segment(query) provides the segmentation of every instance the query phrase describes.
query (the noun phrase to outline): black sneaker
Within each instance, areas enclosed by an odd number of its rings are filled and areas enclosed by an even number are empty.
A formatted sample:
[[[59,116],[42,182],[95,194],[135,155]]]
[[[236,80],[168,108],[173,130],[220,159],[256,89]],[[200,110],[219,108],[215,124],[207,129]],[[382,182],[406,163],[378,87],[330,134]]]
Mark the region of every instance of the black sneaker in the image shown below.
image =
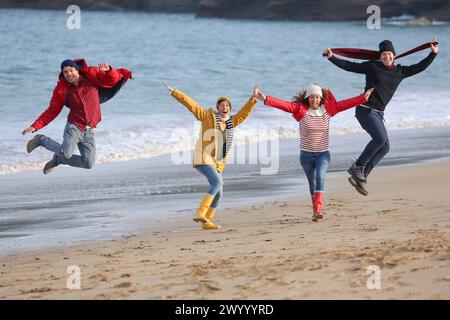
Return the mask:
[[[36,134],[33,138],[28,141],[26,148],[28,153],[30,153],[35,149],[40,146],[41,146],[41,137],[43,137],[43,135],[41,134]]]
[[[57,166],[58,166],[57,157],[55,154],[52,159],[53,160],[51,160],[45,164],[43,171],[44,174],[48,174],[49,173]]]
[[[367,196],[368,194],[368,192],[366,188],[366,183],[362,182],[361,182],[357,180],[353,177],[349,177],[348,180],[353,187],[362,195]]]
[[[348,170],[348,173],[356,180],[361,182],[365,182],[367,181],[365,176],[364,173],[364,166],[356,166],[355,162]]]

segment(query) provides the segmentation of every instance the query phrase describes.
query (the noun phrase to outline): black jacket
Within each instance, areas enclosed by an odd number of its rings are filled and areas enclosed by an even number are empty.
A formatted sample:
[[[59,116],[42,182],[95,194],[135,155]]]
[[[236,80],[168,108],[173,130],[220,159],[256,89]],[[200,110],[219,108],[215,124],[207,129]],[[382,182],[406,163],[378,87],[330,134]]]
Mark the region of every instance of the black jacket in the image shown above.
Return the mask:
[[[382,62],[373,60],[360,63],[352,62],[340,59],[334,55],[328,59],[338,67],[347,71],[358,73],[366,75],[366,81],[365,90],[372,88],[376,88],[365,105],[380,111],[384,111],[387,105],[391,99],[401,81],[406,78],[414,75],[426,69],[432,62],[437,54],[431,52],[428,56],[418,63],[413,65],[408,66],[396,65],[391,69],[386,68]]]

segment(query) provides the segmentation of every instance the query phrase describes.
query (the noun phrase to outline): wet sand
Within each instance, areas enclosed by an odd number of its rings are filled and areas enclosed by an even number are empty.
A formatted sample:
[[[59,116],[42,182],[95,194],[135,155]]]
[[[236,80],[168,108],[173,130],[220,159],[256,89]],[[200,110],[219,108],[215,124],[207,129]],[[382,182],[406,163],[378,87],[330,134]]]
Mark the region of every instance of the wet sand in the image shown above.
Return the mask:
[[[84,240],[108,240],[132,233],[136,234],[161,231],[161,226],[153,221],[157,218],[165,220],[171,218],[187,219],[197,207],[199,200],[207,189],[206,179],[190,166],[191,157],[187,157],[187,164],[175,165],[169,155],[154,158],[101,164],[88,171],[64,166],[56,168],[51,174],[45,176],[39,171],[0,176],[0,237],[2,241],[0,255],[22,251],[40,250],[57,246],[71,245]],[[276,200],[282,197],[307,195],[309,189],[302,169],[299,164],[298,139],[280,140],[269,163],[260,161],[265,157],[258,156],[258,164],[233,164],[232,158],[224,173],[224,194],[219,207],[229,209],[256,204],[269,200]],[[428,159],[438,159],[450,156],[450,127],[392,131],[390,135],[391,151],[379,166],[399,165],[422,162]],[[369,139],[366,133],[331,136],[332,157],[329,170],[333,174],[347,169]],[[239,146],[230,155],[249,155],[250,146]],[[276,175],[261,175],[262,169],[275,168]],[[327,183],[326,188],[333,187]]]
[[[217,222],[224,227],[216,231],[204,231],[188,217],[157,218],[146,220],[141,227],[148,232],[105,241],[89,241],[70,246],[25,253],[14,253],[0,258],[0,299],[320,299],[450,299],[450,182],[450,161],[378,168],[369,180],[369,197],[360,196],[347,182],[345,173],[329,174],[324,210],[326,219],[318,223],[311,222],[310,200],[306,196],[285,197],[248,206],[226,207],[219,212]],[[66,286],[68,265],[77,265],[81,272],[81,290],[69,290]],[[367,281],[371,275],[366,271],[369,266],[379,267],[381,289],[368,289]]]

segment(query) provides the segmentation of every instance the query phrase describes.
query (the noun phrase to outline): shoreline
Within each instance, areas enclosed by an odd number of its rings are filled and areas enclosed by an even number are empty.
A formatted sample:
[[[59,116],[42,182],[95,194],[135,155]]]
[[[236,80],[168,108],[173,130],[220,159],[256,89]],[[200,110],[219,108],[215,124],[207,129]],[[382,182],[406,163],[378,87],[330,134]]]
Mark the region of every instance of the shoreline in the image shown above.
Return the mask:
[[[127,163],[137,163],[147,161],[162,161],[159,159],[168,159],[172,154],[183,153],[190,153],[192,158],[193,149],[193,148],[190,149],[177,149],[171,152],[165,152],[153,155],[148,155],[144,157],[133,158],[119,157],[113,160],[105,161],[97,159],[95,167],[102,166],[127,165]],[[40,163],[32,162],[34,164],[21,164],[17,166],[23,169],[19,169],[3,168],[0,174],[0,179],[3,177],[8,177],[23,174],[25,175],[29,174],[42,172],[42,168],[48,160],[47,158]],[[248,141],[245,138],[245,143],[234,143],[233,148],[236,149],[241,149],[245,146],[250,145],[265,144],[269,144],[275,140],[277,140],[284,144],[295,144],[298,139],[298,133],[296,128],[294,135],[288,135],[284,132],[280,135],[279,139],[259,139]],[[450,132],[450,126],[438,125],[437,126],[423,127],[388,128],[389,132],[394,135],[403,135],[409,132],[420,131],[439,131]],[[367,136],[363,129],[359,129],[355,131],[341,132],[330,133],[330,140],[339,139],[339,137],[347,137],[351,138],[357,136]],[[33,136],[27,136],[23,143],[25,144]]]
[[[0,235],[3,245],[0,251],[0,256],[8,252],[34,250],[55,246],[68,245],[84,240],[111,239],[142,232],[142,224],[157,232],[158,221],[173,217],[184,219],[194,212],[202,195],[208,187],[203,178],[189,165],[172,165],[169,155],[155,158],[100,165],[92,170],[82,170],[66,167],[59,168],[48,177],[39,172],[29,172],[0,177],[0,191],[3,200],[0,206]],[[276,175],[261,175],[261,170],[269,166],[260,164],[228,165],[224,174],[224,195],[220,208],[235,208],[270,200],[283,199],[295,195],[308,195],[307,182],[298,162],[298,139],[281,140],[270,165],[278,169]],[[430,159],[445,161],[449,156],[450,142],[446,138],[450,132],[450,128],[438,129],[408,130],[391,133],[392,150],[382,162],[380,167],[426,162]],[[332,137],[330,143],[332,154],[327,180],[346,170],[368,138],[366,134],[357,134]],[[248,151],[245,146],[235,149],[234,154]],[[326,190],[331,190],[327,182]]]
[[[371,195],[363,197],[342,182],[347,176],[343,173],[335,173],[329,180],[330,189],[325,194],[324,221],[317,223],[310,221],[311,202],[305,197],[265,201],[254,205],[223,209],[218,215],[218,223],[223,225],[223,229],[215,231],[203,231],[189,219],[176,217],[158,222],[160,232],[151,231],[139,235],[133,234],[113,240],[89,242],[34,252],[12,254],[0,257],[0,298],[5,299],[314,299],[320,298],[363,299],[450,299],[450,239],[449,200],[445,196],[450,183],[450,161],[381,168],[369,182]],[[70,265],[78,265],[82,271],[82,290],[66,290],[66,268]],[[369,290],[366,286],[366,268],[371,265],[380,266],[382,274],[382,290]],[[434,183],[437,177],[443,180],[441,186]]]

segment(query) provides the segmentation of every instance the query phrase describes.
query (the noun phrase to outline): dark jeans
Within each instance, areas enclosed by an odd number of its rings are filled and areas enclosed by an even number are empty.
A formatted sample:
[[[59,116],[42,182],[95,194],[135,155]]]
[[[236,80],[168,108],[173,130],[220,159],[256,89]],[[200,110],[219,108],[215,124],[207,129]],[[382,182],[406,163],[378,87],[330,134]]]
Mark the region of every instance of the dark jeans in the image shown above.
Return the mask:
[[[369,175],[372,170],[389,151],[390,147],[387,132],[384,123],[384,113],[367,108],[359,106],[357,106],[355,115],[361,126],[371,137],[372,139],[367,145],[362,153],[356,161],[356,166],[365,166],[365,170],[364,173],[366,177]]]

